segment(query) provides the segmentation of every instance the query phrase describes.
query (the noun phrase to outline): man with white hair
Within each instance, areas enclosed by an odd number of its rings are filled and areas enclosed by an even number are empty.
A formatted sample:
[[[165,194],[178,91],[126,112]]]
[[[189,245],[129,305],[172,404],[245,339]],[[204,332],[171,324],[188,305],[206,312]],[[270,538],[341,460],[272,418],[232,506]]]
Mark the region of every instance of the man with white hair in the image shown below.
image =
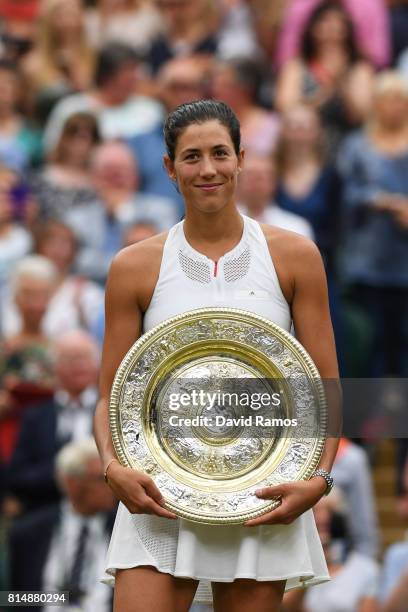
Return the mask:
[[[54,347],[57,388],[52,400],[32,408],[24,414],[19,437],[9,468],[9,490],[22,502],[25,511],[57,501],[60,495],[55,479],[53,465],[55,456],[59,448],[68,441],[80,441],[92,433],[92,422],[97,396],[96,386],[99,363],[99,347],[90,335],[81,330],[69,332],[59,338]]]
[[[57,612],[75,610],[83,612],[108,612],[111,608],[111,589],[99,582],[109,541],[109,535],[112,528],[115,500],[103,477],[101,461],[93,438],[89,437],[79,441],[69,443],[58,452],[55,463],[56,478],[64,497],[60,504],[38,510],[15,522],[10,533],[10,587],[14,590],[26,590],[69,591],[70,604],[61,606],[43,607],[43,611]]]
[[[53,393],[54,383],[53,366],[49,340],[43,332],[42,323],[52,296],[57,276],[55,266],[43,256],[29,256],[22,259],[16,264],[11,278],[13,299],[17,313],[21,319],[21,329],[9,334],[1,346],[0,401],[0,462],[7,464],[13,451],[20,426],[22,415],[28,406],[50,397]]]
[[[111,141],[98,146],[92,160],[91,170],[93,183],[98,199],[80,207],[67,211],[65,221],[71,226],[77,237],[81,246],[76,263],[79,273],[100,283],[104,283],[112,259],[122,246],[125,229],[129,225],[141,220],[157,225],[159,232],[168,229],[178,221],[176,206],[170,199],[155,195],[140,194],[138,169],[131,151],[125,144],[115,141]]]

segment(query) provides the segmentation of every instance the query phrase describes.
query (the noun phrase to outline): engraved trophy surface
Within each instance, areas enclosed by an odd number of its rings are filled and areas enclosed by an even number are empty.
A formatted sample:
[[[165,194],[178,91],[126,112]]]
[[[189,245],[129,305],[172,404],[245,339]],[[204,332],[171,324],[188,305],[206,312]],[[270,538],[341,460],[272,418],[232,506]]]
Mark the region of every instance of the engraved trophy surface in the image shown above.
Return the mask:
[[[123,464],[144,471],[152,477],[166,501],[166,506],[180,516],[192,521],[214,524],[238,524],[276,507],[279,501],[259,499],[254,493],[257,488],[308,478],[319,463],[327,432],[327,406],[323,386],[316,367],[304,348],[286,331],[264,318],[246,311],[229,308],[206,308],[187,312],[163,322],[145,334],[131,347],[117,371],[112,388],[110,407],[110,425],[116,454]]]

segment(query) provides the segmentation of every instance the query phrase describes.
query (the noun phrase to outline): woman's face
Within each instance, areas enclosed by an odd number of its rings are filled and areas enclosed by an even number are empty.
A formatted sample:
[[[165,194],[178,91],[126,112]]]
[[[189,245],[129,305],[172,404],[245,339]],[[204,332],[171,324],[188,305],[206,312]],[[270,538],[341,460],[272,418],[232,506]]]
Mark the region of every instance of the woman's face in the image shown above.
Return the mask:
[[[383,127],[394,130],[400,127],[402,127],[407,123],[408,111],[408,96],[401,91],[395,90],[397,91],[389,91],[377,96],[374,101],[374,114],[378,121]]]
[[[347,25],[346,20],[341,11],[333,9],[323,14],[315,24],[312,31],[312,36],[315,42],[319,44],[330,42],[333,43],[342,43],[346,40],[347,34]]]
[[[243,150],[237,157],[228,129],[217,120],[211,120],[201,124],[191,124],[178,136],[174,163],[165,155],[165,162],[170,178],[177,181],[178,187],[185,200],[187,209],[191,207],[201,212],[212,213],[221,210],[226,206],[234,202],[238,173],[241,167],[243,156]]]

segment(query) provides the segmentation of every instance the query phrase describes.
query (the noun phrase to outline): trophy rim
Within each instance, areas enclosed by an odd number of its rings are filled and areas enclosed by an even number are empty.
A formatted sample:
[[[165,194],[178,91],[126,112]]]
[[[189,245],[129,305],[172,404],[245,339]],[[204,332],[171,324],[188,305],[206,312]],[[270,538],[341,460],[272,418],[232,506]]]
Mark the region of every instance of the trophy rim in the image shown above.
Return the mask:
[[[138,358],[165,332],[177,328],[182,324],[201,320],[218,318],[227,319],[231,317],[239,321],[250,324],[255,323],[269,331],[287,347],[291,353],[296,355],[304,367],[304,372],[313,382],[319,414],[319,431],[323,433],[318,436],[312,455],[307,461],[307,466],[302,475],[294,480],[308,480],[315,470],[321,458],[327,435],[328,409],[323,385],[318,369],[308,352],[294,336],[269,319],[250,311],[228,307],[206,307],[187,311],[169,318],[163,321],[142,335],[129,349],[121,361],[114,378],[111,390],[109,406],[109,421],[113,445],[117,457],[122,465],[140,470],[146,473],[142,465],[129,457],[120,424],[120,401],[124,384]],[[213,524],[242,524],[244,521],[258,517],[275,508],[281,503],[277,500],[258,500],[263,502],[262,507],[240,512],[236,515],[227,514],[216,516],[210,513],[188,510],[166,498],[166,507],[177,514],[181,518],[198,523]]]

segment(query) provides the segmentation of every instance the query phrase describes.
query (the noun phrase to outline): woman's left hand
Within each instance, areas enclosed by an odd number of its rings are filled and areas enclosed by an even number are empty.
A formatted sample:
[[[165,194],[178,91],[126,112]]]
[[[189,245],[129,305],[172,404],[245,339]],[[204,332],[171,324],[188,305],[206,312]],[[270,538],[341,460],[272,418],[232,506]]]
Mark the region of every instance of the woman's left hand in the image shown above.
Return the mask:
[[[243,526],[273,525],[271,524],[290,524],[303,513],[314,506],[324,494],[327,486],[325,480],[321,477],[315,477],[307,481],[301,481],[272,486],[257,490],[256,493],[259,498],[266,499],[281,498],[281,503],[277,508],[258,517],[245,522]]]

